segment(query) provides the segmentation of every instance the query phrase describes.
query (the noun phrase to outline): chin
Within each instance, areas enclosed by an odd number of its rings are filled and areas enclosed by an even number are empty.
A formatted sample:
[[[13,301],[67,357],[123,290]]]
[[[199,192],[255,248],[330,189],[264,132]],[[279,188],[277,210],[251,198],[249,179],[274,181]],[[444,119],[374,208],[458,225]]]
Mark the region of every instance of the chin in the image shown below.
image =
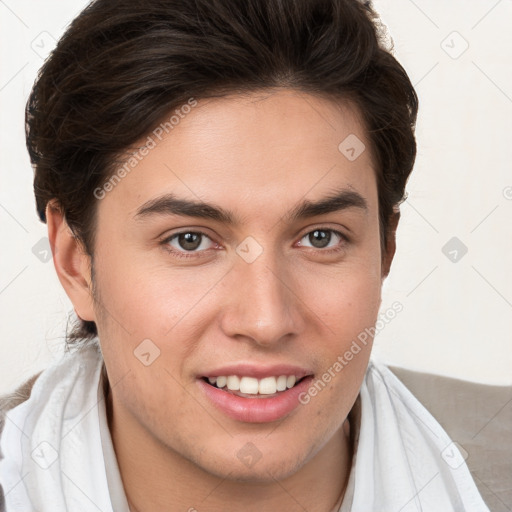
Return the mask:
[[[218,451],[210,452],[206,458],[203,451],[201,459],[192,461],[207,472],[219,478],[241,482],[266,484],[273,483],[277,480],[283,480],[293,475],[310,459],[314,456],[314,447],[305,447],[302,442],[290,443],[292,447],[303,446],[300,452],[292,451],[290,446],[283,446],[283,443],[264,442],[264,439],[254,438],[254,442],[248,437],[238,443],[238,438],[234,438],[235,442]]]
[[[238,460],[234,464],[233,460],[227,461],[220,469],[216,463],[212,469],[214,474],[219,477],[225,479],[238,482],[243,482],[255,484],[269,484],[286,479],[296,473],[303,465],[295,460],[291,460],[289,456],[284,456],[280,458],[273,457],[273,460],[263,460],[264,457],[251,466],[247,466],[240,464]]]

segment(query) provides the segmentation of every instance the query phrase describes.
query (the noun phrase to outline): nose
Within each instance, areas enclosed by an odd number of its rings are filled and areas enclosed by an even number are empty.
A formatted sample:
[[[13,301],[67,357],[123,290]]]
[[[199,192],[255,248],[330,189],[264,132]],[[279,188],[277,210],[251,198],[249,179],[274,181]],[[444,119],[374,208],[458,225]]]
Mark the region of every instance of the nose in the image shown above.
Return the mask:
[[[290,270],[283,261],[279,261],[279,257],[265,250],[256,260],[250,263],[238,257],[232,270],[229,274],[229,283],[225,283],[229,288],[226,292],[227,298],[222,313],[221,326],[224,333],[228,336],[240,339],[246,339],[263,347],[270,347],[299,334],[304,328],[305,322],[302,302],[298,294],[298,288]]]

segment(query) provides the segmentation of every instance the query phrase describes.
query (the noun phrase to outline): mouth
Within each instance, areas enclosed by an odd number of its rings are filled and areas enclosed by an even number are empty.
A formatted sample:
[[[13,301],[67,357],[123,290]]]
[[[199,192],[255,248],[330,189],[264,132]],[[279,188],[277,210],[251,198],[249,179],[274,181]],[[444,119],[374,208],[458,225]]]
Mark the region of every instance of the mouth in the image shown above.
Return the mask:
[[[276,368],[272,371],[268,369],[264,370],[246,367],[238,375],[233,367],[230,372],[219,371],[209,375],[198,377],[197,382],[204,397],[214,408],[233,420],[245,423],[267,423],[284,419],[300,406],[300,396],[307,391],[314,377],[312,373],[296,368]]]
[[[278,396],[282,393],[299,385],[305,379],[313,375],[300,376],[294,375],[288,375],[270,376],[259,379],[257,377],[233,375],[228,376],[202,377],[202,381],[215,388],[221,390],[239,397],[254,399],[270,398]]]

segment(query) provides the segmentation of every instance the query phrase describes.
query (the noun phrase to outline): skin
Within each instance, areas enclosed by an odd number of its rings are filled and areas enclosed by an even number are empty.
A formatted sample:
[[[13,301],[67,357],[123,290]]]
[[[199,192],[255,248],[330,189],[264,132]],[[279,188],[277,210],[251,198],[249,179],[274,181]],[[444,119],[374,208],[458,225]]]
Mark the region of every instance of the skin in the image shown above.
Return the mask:
[[[389,244],[381,253],[376,179],[368,140],[354,107],[287,89],[201,100],[98,205],[98,219],[94,263],[97,294],[94,301],[91,291],[90,259],[70,233],[63,216],[51,204],[47,211],[49,233],[56,271],[80,318],[96,322],[110,383],[111,431],[125,490],[134,511],[248,511],[273,510],[329,512],[346,486],[351,460],[346,418],[356,399],[370,355],[371,342],[314,398],[277,422],[249,424],[229,418],[210,403],[197,384],[197,376],[227,363],[248,362],[264,365],[287,363],[309,368],[318,378],[346,351],[360,332],[375,324],[381,300],[381,288],[395,251],[394,232],[398,218],[392,223]],[[182,198],[207,201],[230,211],[241,220],[237,225],[185,216],[158,215],[135,219],[136,212],[145,202],[169,191]],[[316,201],[341,188],[358,192],[365,200],[368,208],[350,208],[288,223],[286,214],[304,199]],[[199,248],[188,254],[178,240],[162,242],[175,233],[192,231],[206,234]],[[355,134],[368,148],[355,160],[350,162],[337,147],[350,134]],[[161,355],[146,367],[133,354],[143,339],[152,339]],[[236,247],[250,235],[264,251],[250,264],[237,254]],[[314,229],[337,230],[349,238],[346,242],[332,233],[328,248],[318,248],[309,235]],[[250,468],[236,454],[249,442],[254,444],[262,457]],[[167,250],[166,246],[192,257],[180,258]]]

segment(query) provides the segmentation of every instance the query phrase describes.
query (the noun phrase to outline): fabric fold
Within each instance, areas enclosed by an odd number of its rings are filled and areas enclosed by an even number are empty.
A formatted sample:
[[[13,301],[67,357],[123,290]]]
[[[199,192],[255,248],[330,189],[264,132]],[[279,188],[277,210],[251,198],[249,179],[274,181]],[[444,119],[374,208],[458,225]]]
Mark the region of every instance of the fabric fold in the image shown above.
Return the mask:
[[[353,481],[353,496],[351,502],[343,504],[341,511],[360,512],[376,511],[387,512],[490,512],[483,501],[460,451],[436,420],[385,365],[370,361],[360,393],[361,405],[361,421],[355,466],[350,477]]]
[[[105,406],[103,394],[99,388],[102,359],[98,346],[90,346],[85,349],[64,356],[60,362],[44,371],[36,381],[29,399],[7,413],[5,426],[1,439],[1,449],[4,457],[0,462],[0,481],[4,490],[7,512],[37,512],[93,512],[113,512],[109,496],[101,442],[98,409]]]

